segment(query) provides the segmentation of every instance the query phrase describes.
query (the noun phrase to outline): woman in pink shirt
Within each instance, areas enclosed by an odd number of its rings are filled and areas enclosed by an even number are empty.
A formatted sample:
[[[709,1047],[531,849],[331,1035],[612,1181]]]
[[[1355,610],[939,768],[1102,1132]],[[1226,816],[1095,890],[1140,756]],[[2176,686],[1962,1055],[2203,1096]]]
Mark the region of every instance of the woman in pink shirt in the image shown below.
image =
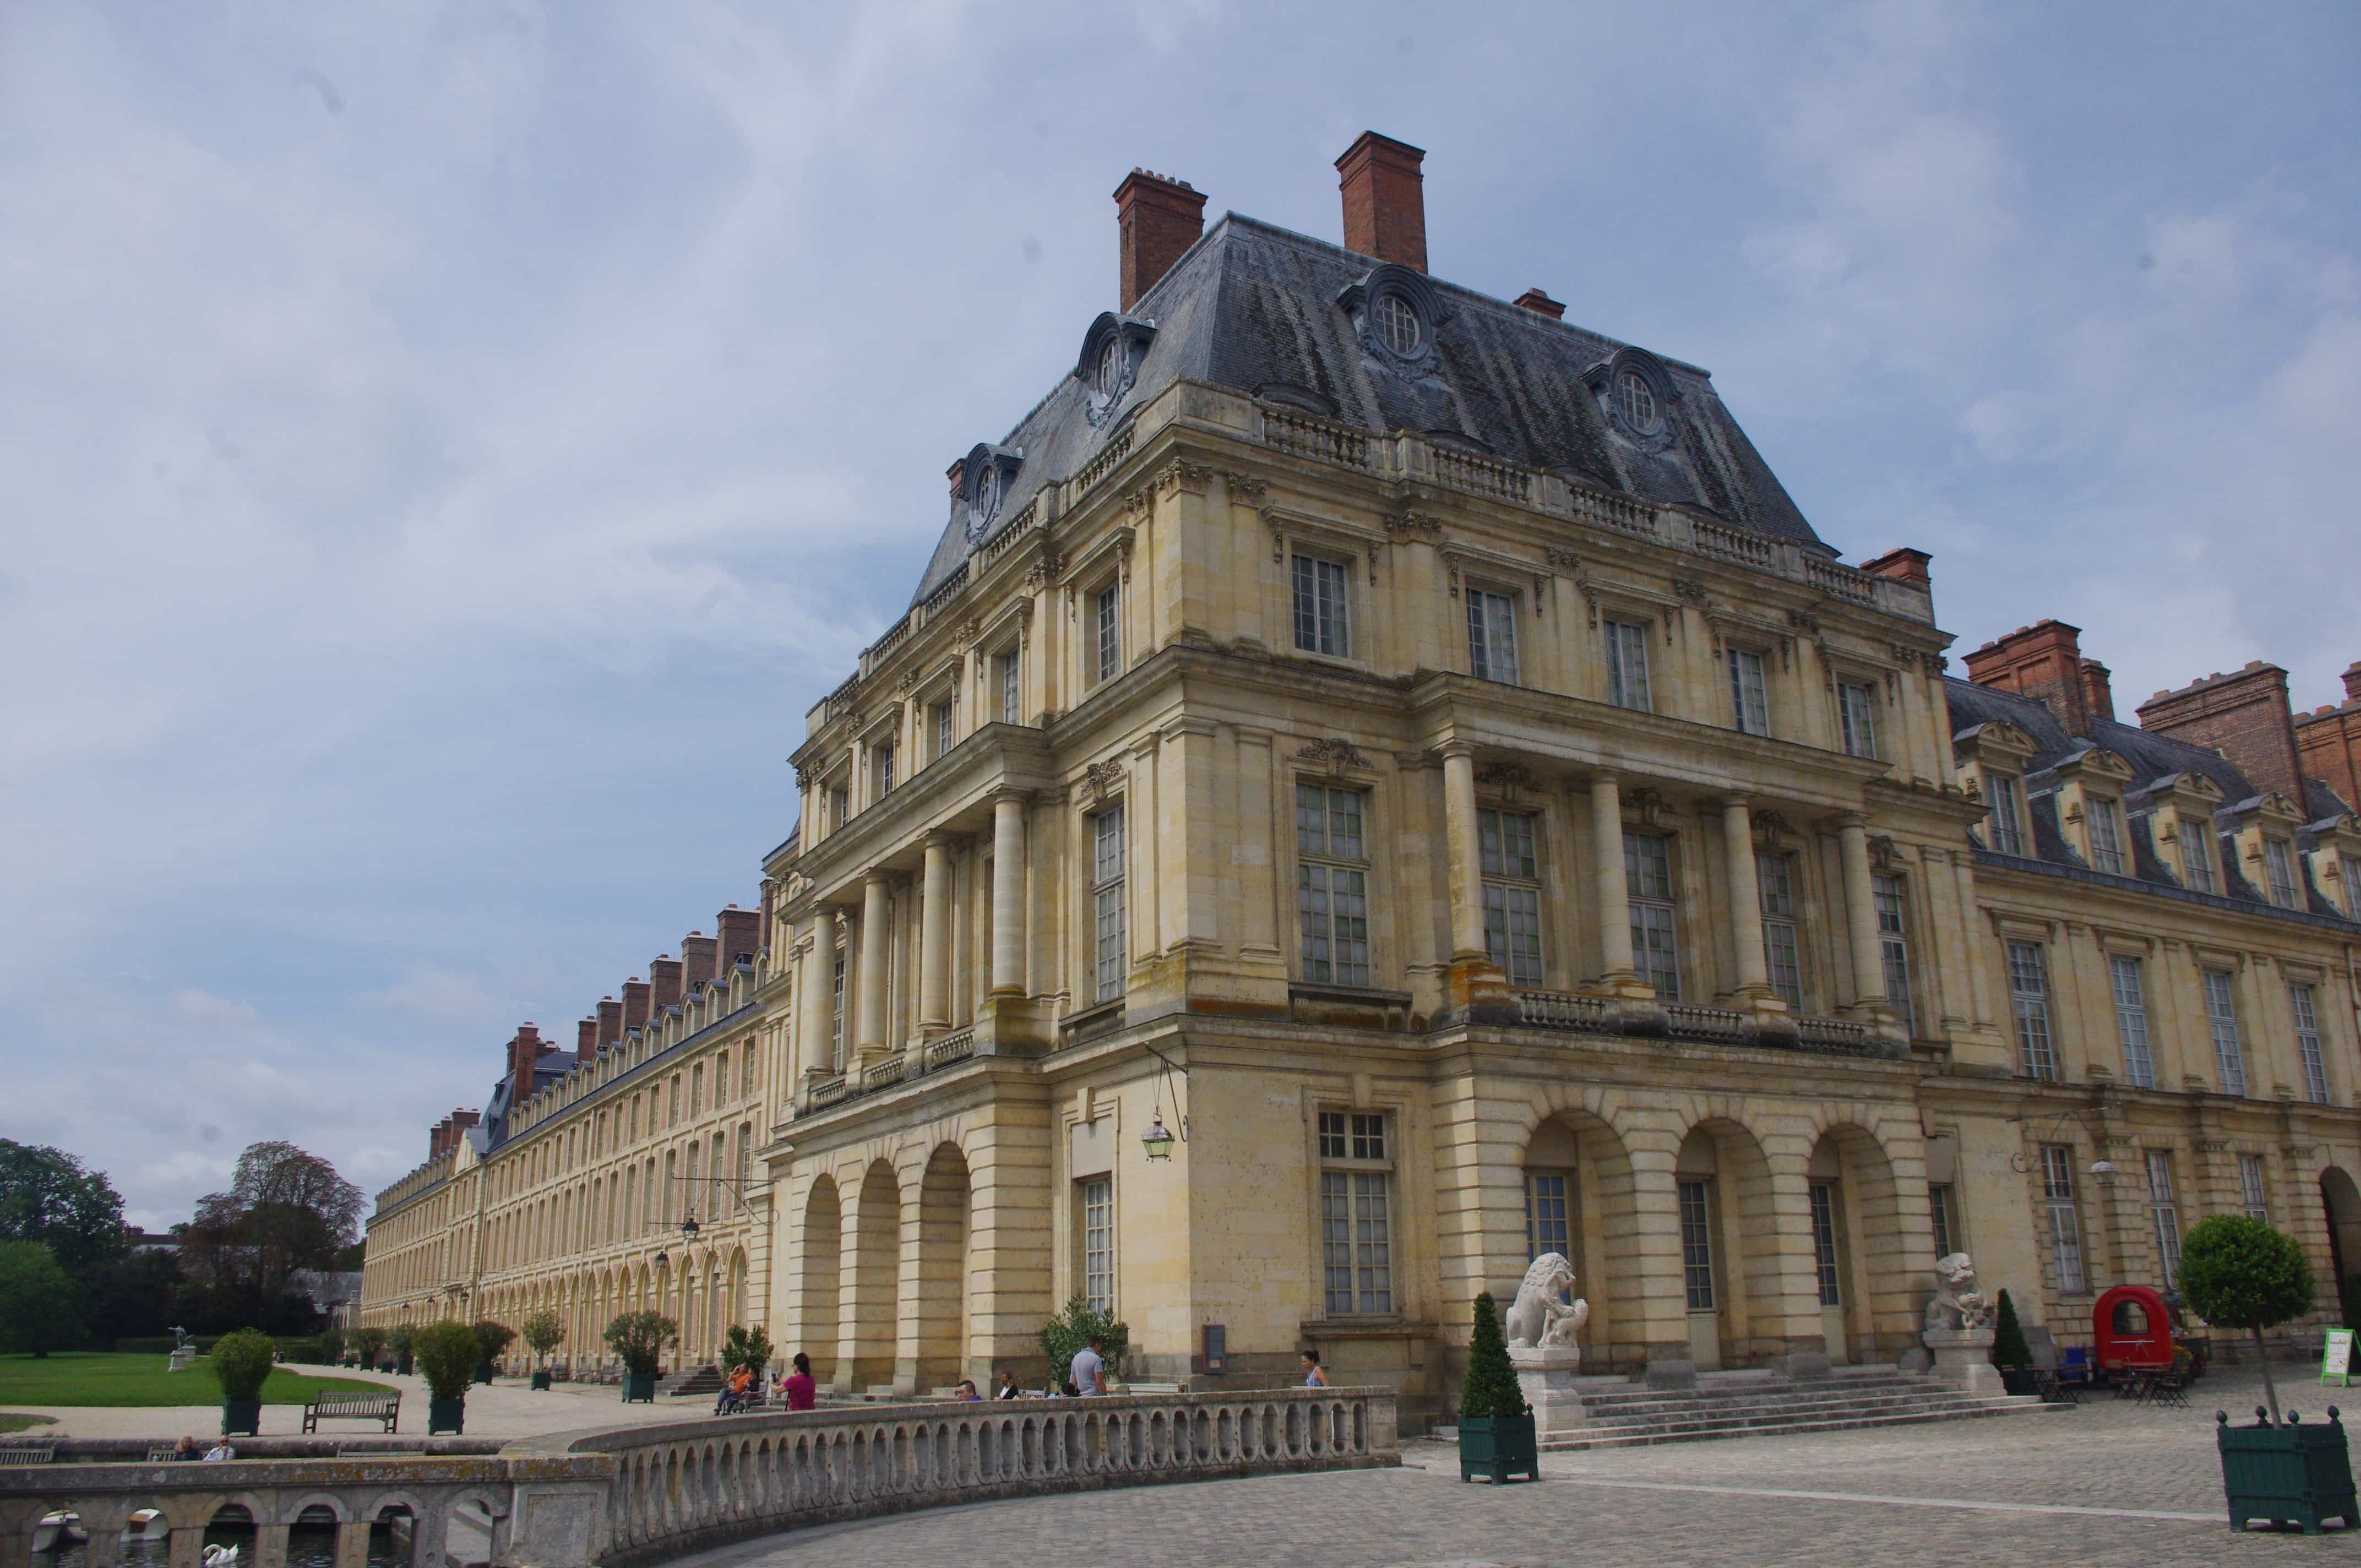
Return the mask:
[[[816,1408],[817,1384],[811,1373],[809,1358],[806,1353],[797,1353],[793,1359],[794,1372],[782,1381],[790,1410],[809,1410]]]

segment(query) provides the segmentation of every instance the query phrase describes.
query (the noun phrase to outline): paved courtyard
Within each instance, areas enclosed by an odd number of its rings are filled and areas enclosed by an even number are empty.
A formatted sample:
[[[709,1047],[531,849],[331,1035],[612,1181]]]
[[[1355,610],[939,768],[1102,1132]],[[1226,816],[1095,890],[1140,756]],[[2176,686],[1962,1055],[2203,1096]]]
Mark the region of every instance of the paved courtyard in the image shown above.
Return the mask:
[[[1544,1457],[1543,1484],[1495,1490],[1458,1481],[1455,1448],[1427,1442],[1406,1444],[1403,1469],[1118,1490],[973,1506],[765,1538],[682,1560],[699,1568],[812,1568],[838,1564],[1037,1568],[1148,1561],[1246,1568],[1466,1568],[1583,1564],[1679,1565],[2049,1563],[2147,1568],[2178,1564],[2312,1563],[2350,1558],[2352,1542],[2228,1532],[2212,1433],[2216,1406],[2249,1410],[2261,1396],[2258,1376],[2227,1371],[2206,1378],[2185,1410],[2148,1409],[2102,1397],[2063,1412],[1806,1436],[1726,1441]],[[2287,1368],[2282,1399],[2312,1420],[2332,1402],[2361,1407],[2361,1390],[2324,1390]]]

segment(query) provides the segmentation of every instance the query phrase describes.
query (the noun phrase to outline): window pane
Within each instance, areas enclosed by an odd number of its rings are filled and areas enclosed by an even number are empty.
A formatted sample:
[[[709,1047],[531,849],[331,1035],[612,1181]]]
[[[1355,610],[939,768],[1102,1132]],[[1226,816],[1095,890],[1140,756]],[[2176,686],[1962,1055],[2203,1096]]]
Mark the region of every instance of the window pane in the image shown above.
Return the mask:
[[[2263,1158],[2256,1155],[2239,1155],[2238,1159],[2242,1199],[2247,1217],[2268,1223],[2269,1219]]]
[[[1118,588],[1109,587],[1095,597],[1096,614],[1095,676],[1102,681],[1112,678],[1117,672],[1120,657]]]
[[[2019,1036],[2023,1070],[2030,1077],[2055,1082],[2059,1074],[2049,1026],[2044,955],[2037,944],[2009,943],[2006,953],[2013,1008]]]
[[[2312,987],[2308,984],[2290,984],[2290,1004],[2306,1083],[2308,1098],[2314,1103],[2327,1104],[2330,1099]]]
[[[1556,1173],[1528,1173],[1526,1186],[1528,1262],[1552,1252],[1571,1257],[1566,1176]]]
[[[1112,1233],[1113,1229],[1111,1179],[1101,1178],[1083,1182],[1084,1245],[1084,1293],[1094,1310],[1110,1311],[1113,1306]]]
[[[1894,876],[1873,876],[1873,901],[1879,931],[1887,996],[1894,1008],[1906,1022],[1914,1019],[1902,881]]]
[[[1809,1190],[1818,1299],[1823,1308],[1841,1306],[1835,1216],[1836,1191],[1831,1183],[1813,1182]]]
[[[2072,1180],[2072,1149],[2063,1146],[2042,1146],[2046,1207],[2048,1214],[2053,1263],[2059,1292],[2069,1295],[2082,1294],[2086,1288]]]
[[[1715,1308],[1710,1212],[1707,1182],[1684,1180],[1678,1183],[1678,1199],[1686,1309],[1693,1311],[1711,1310]]]
[[[1951,1209],[1952,1190],[1949,1183],[1929,1184],[1928,1191],[1930,1214],[1935,1255],[1938,1259],[1955,1251]]]
[[[1768,733],[1767,710],[1763,656],[1757,652],[1732,649],[1728,655],[1734,726],[1743,732],[1761,736]]]
[[[1120,806],[1097,814],[1093,820],[1094,949],[1095,1001],[1104,1002],[1123,994],[1127,969],[1125,813]]]
[[[2301,904],[2289,846],[2283,839],[2265,839],[2264,846],[2270,900],[2283,907],[2297,908]]]
[[[1342,1112],[1321,1112],[1318,1118],[1321,1157],[1324,1159],[1343,1159],[1347,1157],[1346,1116]]]
[[[2216,891],[2216,882],[2213,872],[2213,834],[2211,825],[2185,816],[2180,818],[2180,839],[2182,866],[2187,885],[2193,890],[2210,893]]]
[[[1640,624],[1609,620],[1605,626],[1609,667],[1609,701],[1617,706],[1642,711],[1651,710],[1647,660],[1647,629]]]
[[[2177,1202],[2171,1175],[2169,1152],[2153,1149],[2145,1152],[2152,1220],[2163,1287],[2169,1289],[2176,1286],[2180,1259],[2180,1243],[2177,1212]]]
[[[2221,1092],[2243,1097],[2246,1091],[2243,1065],[2243,1050],[2235,1005],[2233,976],[2227,971],[2208,970],[2203,972],[2203,988],[2213,1041],[2215,1049]]]
[[[1019,653],[1013,650],[999,655],[1000,720],[1011,723],[1021,722],[1022,713]]]
[[[2114,803],[2110,800],[2085,797],[2085,816],[2090,832],[2092,869],[2113,874],[2122,874],[2125,868]]]
[[[2115,957],[2110,959],[2111,982],[2116,1009],[2127,1081],[2134,1087],[2154,1088],[2155,1079],[2145,1006],[2140,960],[2126,957]]]
[[[1990,835],[1990,847],[1994,852],[2014,855],[2023,854],[2018,803],[2017,780],[2009,774],[1985,774],[1984,779],[1989,804],[1987,825]]]
[[[1861,685],[1839,684],[1838,690],[1843,747],[1849,754],[1873,759],[1876,753],[1872,688]]]

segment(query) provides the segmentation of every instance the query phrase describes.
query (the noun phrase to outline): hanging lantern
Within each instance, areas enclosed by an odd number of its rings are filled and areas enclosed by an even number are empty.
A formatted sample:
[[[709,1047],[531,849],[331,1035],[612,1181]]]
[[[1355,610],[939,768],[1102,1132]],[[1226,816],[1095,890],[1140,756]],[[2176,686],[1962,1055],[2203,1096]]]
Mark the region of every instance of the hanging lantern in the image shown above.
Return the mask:
[[[685,1217],[680,1226],[681,1234],[693,1240],[699,1232],[699,1225],[692,1213]]]
[[[1159,1112],[1142,1136],[1142,1143],[1148,1158],[1159,1161],[1170,1160],[1175,1139],[1174,1135],[1163,1124]]]

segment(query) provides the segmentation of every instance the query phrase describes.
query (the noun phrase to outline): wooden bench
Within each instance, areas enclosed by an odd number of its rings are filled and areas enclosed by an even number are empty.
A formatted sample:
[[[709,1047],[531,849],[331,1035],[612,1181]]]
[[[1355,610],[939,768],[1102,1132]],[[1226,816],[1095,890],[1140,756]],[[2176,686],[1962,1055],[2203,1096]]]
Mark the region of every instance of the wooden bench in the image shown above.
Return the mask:
[[[379,1394],[318,1394],[305,1404],[302,1431],[305,1433],[316,1433],[320,1420],[379,1420],[385,1432],[398,1431],[398,1413],[401,1396],[397,1390]]]

